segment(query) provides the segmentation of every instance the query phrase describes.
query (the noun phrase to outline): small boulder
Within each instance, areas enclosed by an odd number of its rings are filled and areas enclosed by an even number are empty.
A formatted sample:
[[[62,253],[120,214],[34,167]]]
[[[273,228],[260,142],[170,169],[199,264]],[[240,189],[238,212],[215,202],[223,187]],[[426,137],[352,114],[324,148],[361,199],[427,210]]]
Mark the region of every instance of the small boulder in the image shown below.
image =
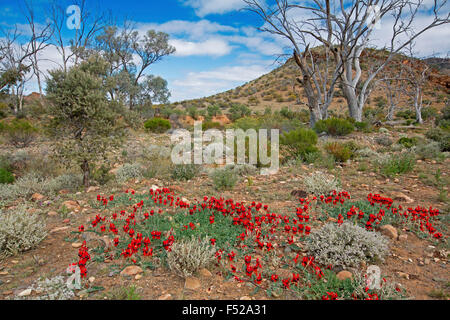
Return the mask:
[[[199,289],[201,285],[200,280],[194,277],[187,277],[185,281],[185,289],[194,290]]]
[[[158,300],[173,300],[172,295],[170,294],[165,294],[159,297],[158,296]]]
[[[201,268],[203,269],[200,269],[198,273],[199,273],[200,276],[205,277],[212,277],[212,273],[207,269],[205,268]]]
[[[398,237],[398,233],[396,229],[396,228],[391,225],[385,225],[381,227],[380,228],[380,232],[384,235],[394,240],[396,240]]]
[[[43,195],[38,193],[34,193],[31,198],[33,202],[41,201],[46,197]]]
[[[351,272],[344,270],[342,271],[341,271],[337,274],[337,278],[340,280],[352,279],[353,276]]]
[[[142,268],[139,267],[139,266],[131,265],[133,266],[129,266],[122,270],[120,273],[121,276],[134,276],[143,272]]]

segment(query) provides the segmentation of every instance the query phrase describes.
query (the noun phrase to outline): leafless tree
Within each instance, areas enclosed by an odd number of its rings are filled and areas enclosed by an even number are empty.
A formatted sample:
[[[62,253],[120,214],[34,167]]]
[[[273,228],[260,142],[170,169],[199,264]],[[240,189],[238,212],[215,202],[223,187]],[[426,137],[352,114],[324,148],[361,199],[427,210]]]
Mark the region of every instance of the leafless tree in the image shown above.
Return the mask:
[[[295,54],[304,59],[297,59],[303,67],[302,73],[305,90],[311,110],[318,110],[317,101],[321,103],[327,99],[320,99],[308,88],[318,88],[314,80],[316,73],[311,74],[305,66],[305,54],[299,55],[302,51],[306,52],[313,39],[329,51],[334,60],[334,70],[331,74],[339,76],[343,92],[348,104],[350,116],[358,121],[362,121],[363,108],[373,88],[374,81],[378,75],[395,56],[425,32],[433,28],[449,23],[449,14],[446,0],[435,0],[428,10],[431,14],[432,21],[420,27],[416,27],[416,21],[420,12],[424,7],[424,0],[382,0],[348,1],[344,0],[334,1],[331,5],[329,0],[294,1],[279,0],[271,7],[264,6],[263,1],[253,0],[244,0],[250,10],[257,13],[264,21],[265,25],[260,29],[283,37],[291,42]],[[363,77],[361,65],[361,59],[363,52],[373,44],[373,38],[376,22],[390,16],[392,20],[391,35],[387,45],[384,49],[385,55],[374,68]],[[333,81],[327,86],[328,96],[332,96],[334,85]],[[298,39],[308,39],[307,43]]]
[[[326,0],[323,6],[316,8],[299,6],[295,1],[277,0],[274,6],[265,5],[265,1],[251,0],[243,0],[247,5],[247,9],[255,13],[261,17],[265,24],[259,30],[282,37],[290,43],[289,49],[293,54],[294,59],[301,72],[301,77],[296,79],[304,88],[310,112],[310,126],[314,125],[316,121],[326,118],[328,108],[332,101],[336,84],[342,72],[342,61],[333,42],[335,32],[330,13],[331,9],[330,1]],[[322,46],[313,50],[309,49],[315,44]],[[301,15],[307,11],[308,15]]]
[[[403,89],[403,93],[410,97],[413,102],[413,104],[416,116],[416,123],[423,123],[422,115],[423,103],[423,92],[425,84],[428,82],[431,70],[429,66],[424,62],[418,59],[415,59],[414,56],[413,47],[414,43],[412,43],[408,46],[409,56],[410,58],[402,62],[402,72],[404,75],[404,80],[406,83]]]
[[[40,24],[35,21],[35,16],[32,1],[25,1],[25,3],[27,12],[26,12],[25,16],[27,20],[31,36],[30,42],[30,46],[31,54],[29,57],[33,73],[36,77],[38,84],[39,91],[41,100],[42,98],[42,83],[41,79],[42,73],[39,67],[40,61],[39,53],[50,45],[49,41],[52,35],[53,31],[50,23]]]
[[[50,7],[49,14],[49,18],[54,28],[52,39],[52,43],[56,48],[61,56],[62,64],[59,65],[67,72],[68,68],[71,64],[77,65],[86,55],[86,51],[92,44],[95,38],[101,30],[105,27],[107,19],[107,15],[99,10],[100,13],[96,15],[89,11],[86,4],[86,0],[76,0],[69,4],[76,5],[80,8],[80,17],[79,26],[74,29],[72,38],[68,39],[64,36],[66,32],[66,12],[67,6],[61,5],[61,1],[54,0]],[[56,60],[55,62],[59,64]]]
[[[424,7],[424,0],[407,1],[403,0],[382,0],[352,1],[351,6],[345,1],[341,0],[339,6],[340,14],[336,13],[332,15],[333,22],[336,26],[340,53],[343,61],[344,71],[342,75],[343,92],[348,104],[350,114],[356,121],[361,121],[363,109],[371,91],[371,86],[378,75],[391,61],[394,57],[425,32],[435,27],[449,23],[449,14],[446,0],[442,1],[435,0],[431,9],[432,15],[432,21],[420,27],[416,27],[415,23],[419,13]],[[361,56],[371,43],[373,39],[375,20],[385,23],[382,19],[389,16],[392,18],[392,28],[389,43],[384,50],[385,54],[378,66],[369,72],[364,79],[362,78],[361,61]]]

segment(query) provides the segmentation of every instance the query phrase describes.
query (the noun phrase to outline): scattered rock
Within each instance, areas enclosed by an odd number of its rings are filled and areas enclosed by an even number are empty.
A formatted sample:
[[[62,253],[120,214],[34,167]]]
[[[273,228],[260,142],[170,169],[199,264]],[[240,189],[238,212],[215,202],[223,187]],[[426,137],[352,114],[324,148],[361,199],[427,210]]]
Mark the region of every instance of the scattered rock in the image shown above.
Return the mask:
[[[353,276],[351,272],[344,270],[342,271],[341,271],[337,274],[337,278],[340,280],[352,279]]]
[[[135,280],[140,280],[143,276],[141,274],[137,274],[135,277]]]
[[[10,295],[13,294],[13,291],[4,291],[2,294],[6,296],[6,295]]]
[[[19,297],[23,297],[31,295],[32,291],[32,289],[30,288],[28,289],[27,289],[23,291],[18,294]]]
[[[99,190],[100,188],[97,186],[93,186],[89,187],[86,191],[88,193],[94,192]]]
[[[382,234],[394,240],[396,240],[398,237],[398,233],[396,229],[396,228],[391,225],[385,225],[381,227],[380,226],[380,230]]]
[[[428,265],[432,262],[431,261],[429,258],[425,258],[424,260],[424,264],[427,265]]]
[[[134,276],[138,274],[143,272],[142,268],[141,268],[138,266],[137,266],[131,265],[133,266],[129,266],[122,270],[120,273],[121,276]]]
[[[163,295],[159,297],[158,296],[158,300],[173,300],[172,295],[170,294],[167,294]]]
[[[185,289],[194,290],[200,288],[201,284],[199,280],[197,278],[193,277],[187,277],[185,281]]]
[[[306,198],[308,196],[307,192],[306,192],[302,190],[294,190],[291,192],[291,196],[294,196],[300,198]]]
[[[71,191],[67,189],[63,189],[59,191],[59,194],[62,195],[69,194],[70,192]]]
[[[31,198],[33,202],[35,202],[43,200],[46,197],[43,195],[38,193],[34,193]]]
[[[212,273],[207,269],[205,268],[201,268],[203,269],[200,269],[198,273],[199,273],[200,276],[205,277],[212,277]]]
[[[70,200],[63,202],[62,206],[64,206],[69,210],[73,211],[78,212],[81,208],[78,202],[73,200]]]
[[[247,296],[244,296],[239,299],[241,300],[251,300],[251,298]]]
[[[50,216],[56,216],[59,214],[55,211],[49,211],[47,215]]]
[[[91,277],[88,279],[90,283],[93,283],[95,281],[95,277]]]
[[[50,233],[54,233],[68,230],[70,228],[67,226],[63,226],[65,227],[58,227],[51,230],[50,229]]]
[[[406,273],[402,272],[398,272],[395,274],[399,277],[409,280],[410,278],[410,276]]]
[[[80,248],[82,245],[82,243],[72,243],[72,247],[75,248]]]
[[[391,193],[393,201],[394,200],[395,200],[403,202],[410,203],[414,202],[414,200],[403,193],[402,192],[392,191]]]
[[[398,239],[400,240],[398,241],[406,241],[408,237],[407,235],[403,234],[401,235],[400,235]]]

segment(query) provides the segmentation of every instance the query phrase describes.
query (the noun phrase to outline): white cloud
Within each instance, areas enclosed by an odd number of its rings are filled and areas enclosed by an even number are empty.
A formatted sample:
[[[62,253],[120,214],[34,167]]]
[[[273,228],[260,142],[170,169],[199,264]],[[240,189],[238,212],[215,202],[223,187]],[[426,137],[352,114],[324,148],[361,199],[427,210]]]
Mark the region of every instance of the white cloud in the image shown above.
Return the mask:
[[[222,14],[233,11],[241,9],[244,7],[244,2],[241,0],[183,0],[184,5],[194,8],[196,13],[199,17],[203,17],[209,14]]]
[[[176,80],[171,83],[172,101],[177,101],[204,97],[219,93],[233,88],[251,80],[258,78],[269,71],[268,65],[259,64],[257,65],[222,67],[210,71],[194,72],[190,72],[183,78]]]
[[[196,55],[199,56],[223,56],[228,54],[231,52],[232,48],[228,43],[222,40],[218,39],[211,39],[197,42],[181,40],[182,39],[173,39],[168,42],[176,48],[175,56],[183,57]]]
[[[137,26],[138,30],[145,31],[149,29],[153,29],[171,34],[178,35],[185,35],[192,39],[196,39],[220,32],[238,32],[238,29],[230,26],[223,25],[218,23],[203,19],[199,21],[173,20],[161,24],[145,23],[138,23]]]

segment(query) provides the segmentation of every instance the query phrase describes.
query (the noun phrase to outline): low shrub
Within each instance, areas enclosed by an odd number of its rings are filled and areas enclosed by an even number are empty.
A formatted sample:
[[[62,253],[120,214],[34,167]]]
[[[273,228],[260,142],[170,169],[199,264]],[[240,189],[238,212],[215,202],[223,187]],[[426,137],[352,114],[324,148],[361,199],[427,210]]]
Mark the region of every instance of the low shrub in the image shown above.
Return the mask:
[[[351,158],[352,156],[352,152],[348,146],[344,144],[337,142],[332,142],[327,144],[326,144],[324,148],[325,148],[326,152],[333,156],[336,161],[339,162],[345,162]]]
[[[13,183],[15,179],[14,176],[8,169],[0,167],[0,184],[9,184]]]
[[[347,135],[354,131],[354,125],[349,121],[345,119],[335,118],[329,118],[329,119],[317,121],[313,129],[318,133],[326,132],[328,134],[334,136],[342,136]]]
[[[188,181],[192,179],[196,176],[197,176],[200,171],[200,167],[199,165],[191,164],[179,164],[181,165],[176,165],[172,168],[171,173],[171,175],[172,179],[177,180],[181,180]]]
[[[144,122],[144,128],[148,131],[155,133],[163,133],[172,128],[169,120],[161,118],[153,118],[148,120]]]
[[[193,275],[202,268],[206,268],[215,262],[215,256],[216,250],[211,246],[209,237],[207,237],[200,240],[193,237],[190,239],[184,239],[173,244],[170,251],[167,254],[167,260],[170,270],[176,274],[181,275],[186,278]]]
[[[413,170],[415,165],[415,158],[413,154],[408,152],[409,153],[403,153],[399,155],[391,155],[384,158],[377,159],[377,162],[381,165],[380,172],[389,177],[395,176],[395,175],[409,172]]]
[[[238,177],[234,170],[226,169],[228,168],[225,168],[221,169],[217,169],[212,172],[211,177],[214,185],[217,190],[227,190],[232,189],[235,185],[238,179]]]
[[[387,147],[391,146],[394,142],[393,141],[389,136],[386,135],[376,136],[375,141],[376,143],[382,146]]]
[[[417,156],[418,158],[422,160],[429,159],[433,159],[438,158],[441,154],[441,146],[439,142],[438,142],[432,141],[434,142],[420,144],[415,147],[413,151]]]
[[[397,143],[403,146],[408,149],[413,147],[413,146],[417,145],[418,141],[417,138],[413,137],[414,138],[403,137],[399,139]]]
[[[202,130],[205,131],[211,129],[216,129],[220,130],[224,128],[223,127],[219,122],[208,121],[204,121],[206,122],[202,122]]]
[[[294,157],[303,157],[308,153],[319,152],[316,146],[318,138],[316,133],[312,129],[299,128],[284,134],[280,138],[280,144],[288,147]]]
[[[327,195],[334,191],[340,192],[341,188],[341,184],[334,176],[325,174],[325,173],[318,171],[312,175],[304,178],[304,183],[306,188],[306,192],[310,194],[321,195]]]
[[[37,214],[31,214],[27,212],[25,208],[21,208],[15,212],[0,212],[0,257],[9,256],[35,248],[46,236],[46,228],[45,224]]]
[[[138,179],[142,177],[142,167],[138,164],[132,164],[126,163],[128,164],[125,164],[117,170],[116,176],[116,180],[122,183],[127,181],[131,179]]]
[[[328,223],[319,230],[312,232],[307,242],[307,250],[309,254],[315,257],[318,262],[324,265],[331,265],[334,267],[357,267],[362,262],[372,262],[375,260],[382,260],[388,251],[388,240],[380,234],[376,233],[372,231],[368,231],[361,227],[345,221],[342,225],[335,223]]]
[[[29,146],[33,142],[36,137],[37,129],[30,124],[27,120],[23,119],[14,119],[11,123],[5,126],[4,130],[6,134],[9,143],[18,148],[24,148]]]

